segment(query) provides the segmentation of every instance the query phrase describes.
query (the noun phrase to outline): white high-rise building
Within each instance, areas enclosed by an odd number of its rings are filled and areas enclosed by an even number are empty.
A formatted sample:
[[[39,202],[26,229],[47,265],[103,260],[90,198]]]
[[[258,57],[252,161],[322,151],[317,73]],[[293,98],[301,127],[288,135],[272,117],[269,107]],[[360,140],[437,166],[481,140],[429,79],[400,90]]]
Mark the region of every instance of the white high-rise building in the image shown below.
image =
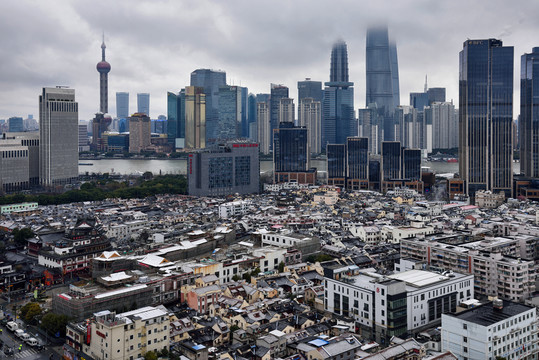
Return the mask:
[[[282,98],[281,100],[280,98],[279,109],[279,123],[287,122],[291,122],[294,123],[295,106],[294,105],[293,99],[289,98]]]
[[[78,136],[79,132],[78,123],[78,104],[75,100],[75,90],[62,87],[44,88],[39,98],[40,144],[40,159],[39,170],[41,184],[47,186],[61,185],[70,183],[78,178],[78,152],[79,140]]]
[[[270,146],[272,135],[270,132],[270,109],[269,105],[265,102],[257,102],[257,111],[258,133],[258,140],[260,148],[260,152],[266,155],[270,153]]]
[[[425,116],[432,120],[432,149],[449,149],[458,147],[458,113],[453,104],[449,102],[435,102],[429,106],[424,108]]]
[[[313,154],[319,154],[321,151],[321,105],[320,101],[316,101],[312,98],[303,98],[299,105],[299,112],[298,125],[307,128],[311,152]]]

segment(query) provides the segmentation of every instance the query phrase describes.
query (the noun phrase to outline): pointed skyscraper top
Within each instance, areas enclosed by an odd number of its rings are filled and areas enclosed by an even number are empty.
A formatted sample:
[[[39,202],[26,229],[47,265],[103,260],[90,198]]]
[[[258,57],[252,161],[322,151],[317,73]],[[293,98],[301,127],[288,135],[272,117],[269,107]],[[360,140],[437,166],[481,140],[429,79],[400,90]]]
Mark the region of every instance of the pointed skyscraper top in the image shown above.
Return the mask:
[[[426,93],[428,90],[427,75],[426,73],[425,78],[424,92]]]

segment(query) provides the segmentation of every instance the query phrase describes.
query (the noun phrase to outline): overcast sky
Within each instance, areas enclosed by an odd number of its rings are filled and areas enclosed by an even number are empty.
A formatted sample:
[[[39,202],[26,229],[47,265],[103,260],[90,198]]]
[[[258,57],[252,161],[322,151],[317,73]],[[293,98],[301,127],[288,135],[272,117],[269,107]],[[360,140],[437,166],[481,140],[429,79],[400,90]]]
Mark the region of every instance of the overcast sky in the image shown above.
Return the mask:
[[[38,97],[43,86],[67,85],[76,90],[80,120],[89,120],[99,108],[99,78],[95,67],[101,56],[101,37],[104,30],[107,49],[107,59],[112,67],[109,77],[109,113],[116,116],[115,93],[122,90],[130,93],[130,112],[136,112],[136,92],[150,92],[150,117],[166,114],[166,91],[177,92],[189,83],[191,71],[199,67],[226,70],[228,84],[247,86],[252,93],[269,92],[270,83],[279,83],[290,87],[290,97],[297,98],[297,81],[309,77],[315,80],[328,81],[332,43],[341,38],[348,43],[350,81],[355,82],[355,109],[365,107],[365,34],[370,23],[388,23],[391,36],[397,41],[399,68],[401,104],[409,105],[409,92],[422,91],[426,73],[430,87],[447,87],[447,100],[453,99],[458,105],[458,54],[465,39],[501,38],[505,45],[515,47],[515,97],[514,116],[519,112],[519,90],[520,56],[539,44],[539,0],[442,1],[420,0],[399,1],[245,0],[207,1],[107,0],[49,1],[1,0],[0,8],[0,119],[31,114],[38,118]]]

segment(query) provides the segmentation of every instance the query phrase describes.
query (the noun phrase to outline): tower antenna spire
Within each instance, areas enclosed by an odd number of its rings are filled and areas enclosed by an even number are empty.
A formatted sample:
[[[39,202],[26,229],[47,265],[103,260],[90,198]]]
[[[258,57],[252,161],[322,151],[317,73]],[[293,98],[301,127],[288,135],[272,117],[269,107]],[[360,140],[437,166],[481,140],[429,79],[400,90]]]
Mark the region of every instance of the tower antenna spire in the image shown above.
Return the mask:
[[[427,74],[425,75],[425,79],[424,92],[426,93],[428,90],[427,78]]]

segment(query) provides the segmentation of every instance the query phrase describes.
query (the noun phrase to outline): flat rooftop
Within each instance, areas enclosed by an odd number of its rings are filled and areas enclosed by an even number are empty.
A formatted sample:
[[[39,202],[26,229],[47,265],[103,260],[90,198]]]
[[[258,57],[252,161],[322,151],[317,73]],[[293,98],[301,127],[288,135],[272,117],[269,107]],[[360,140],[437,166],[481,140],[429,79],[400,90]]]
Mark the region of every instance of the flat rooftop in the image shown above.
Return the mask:
[[[389,278],[402,281],[409,285],[416,287],[422,287],[431,285],[442,281],[446,281],[450,279],[448,276],[445,276],[438,273],[420,270],[411,270],[403,272],[394,274],[388,276]]]
[[[518,303],[503,300],[503,309],[494,309],[491,301],[481,306],[475,307],[456,314],[447,314],[447,316],[451,316],[465,321],[483,326],[489,326],[505,320],[512,317],[533,309],[533,307]]]

